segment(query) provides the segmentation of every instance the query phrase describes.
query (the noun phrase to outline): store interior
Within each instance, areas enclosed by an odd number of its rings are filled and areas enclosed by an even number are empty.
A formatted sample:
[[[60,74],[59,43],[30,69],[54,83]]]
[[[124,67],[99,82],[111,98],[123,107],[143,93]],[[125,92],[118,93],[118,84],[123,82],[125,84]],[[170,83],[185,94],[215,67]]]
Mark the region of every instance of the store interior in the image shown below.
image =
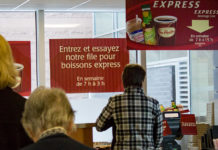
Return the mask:
[[[74,39],[113,38],[126,38],[126,25],[125,0],[78,0],[74,1],[64,0],[60,1],[56,0],[9,0],[0,0],[0,34],[4,36],[8,41],[31,41],[31,91],[41,85],[50,87],[50,68],[49,45],[49,39]],[[218,119],[218,81],[216,78],[218,74],[217,68],[218,66],[218,52],[215,50],[149,50],[145,51],[137,50],[129,50],[129,63],[137,63],[143,65],[147,71],[146,83],[144,89],[148,95],[158,99],[160,103],[166,107],[170,107],[172,99],[178,104],[182,105],[184,110],[189,110],[188,114],[194,114],[196,119],[198,135],[185,135],[177,141],[181,146],[182,150],[186,150],[192,147],[197,148],[206,146],[201,137],[208,139],[210,132],[215,124],[217,131]],[[109,97],[123,92],[113,92],[95,93],[92,92],[88,93],[68,93],[67,95],[73,108],[76,112],[75,124],[90,124],[94,123],[102,110],[107,103]],[[104,132],[100,132],[96,131],[95,127],[91,127],[93,134],[91,138],[93,139],[94,147],[101,146],[109,146],[112,140],[112,130],[110,129]]]

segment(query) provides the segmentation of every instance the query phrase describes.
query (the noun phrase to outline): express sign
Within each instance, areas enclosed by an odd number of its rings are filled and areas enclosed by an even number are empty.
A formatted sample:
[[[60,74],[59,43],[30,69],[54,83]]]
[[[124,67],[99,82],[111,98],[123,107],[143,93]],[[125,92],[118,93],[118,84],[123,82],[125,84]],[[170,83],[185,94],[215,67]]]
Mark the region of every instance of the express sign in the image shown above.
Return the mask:
[[[195,50],[193,49],[202,50],[218,50],[218,21],[217,17],[218,13],[218,6],[216,0],[192,0],[190,1],[180,0],[126,0],[126,16],[127,38],[127,45],[128,49],[147,50]]]

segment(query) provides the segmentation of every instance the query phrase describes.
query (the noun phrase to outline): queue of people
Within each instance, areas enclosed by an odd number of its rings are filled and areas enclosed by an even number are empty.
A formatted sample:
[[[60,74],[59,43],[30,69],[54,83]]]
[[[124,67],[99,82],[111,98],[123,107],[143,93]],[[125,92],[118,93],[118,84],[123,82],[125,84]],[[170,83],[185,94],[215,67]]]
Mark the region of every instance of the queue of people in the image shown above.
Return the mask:
[[[74,111],[70,104],[65,92],[61,89],[55,88],[37,87],[31,94],[27,100],[12,89],[18,83],[17,79],[18,73],[15,67],[12,52],[10,46],[3,36],[0,35],[0,149],[7,150],[87,150],[91,150],[94,148],[90,148],[72,139],[71,136],[74,131],[73,127],[74,123]],[[162,123],[162,116],[160,110],[158,101],[145,95],[142,88],[142,84],[145,78],[146,73],[142,66],[135,64],[129,64],[125,66],[122,76],[123,84],[125,89],[123,94],[117,95],[110,97],[108,103],[102,111],[96,122],[96,129],[100,132],[112,127],[113,132],[112,150],[156,150],[160,148],[162,140],[162,134],[163,130]]]

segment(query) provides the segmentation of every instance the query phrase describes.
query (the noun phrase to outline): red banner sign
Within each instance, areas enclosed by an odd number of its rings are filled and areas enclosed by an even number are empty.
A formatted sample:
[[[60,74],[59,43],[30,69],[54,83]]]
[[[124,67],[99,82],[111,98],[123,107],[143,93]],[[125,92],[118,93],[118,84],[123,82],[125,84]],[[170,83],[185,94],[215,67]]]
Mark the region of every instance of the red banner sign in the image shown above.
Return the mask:
[[[180,126],[182,135],[197,135],[197,128],[196,124],[195,115],[193,114],[184,114],[180,113],[181,118],[180,119]],[[172,132],[167,122],[167,120],[163,120],[163,136],[171,135],[172,133]]]
[[[171,135],[172,133],[170,128],[166,120],[163,120],[163,136]]]
[[[126,39],[50,39],[50,66],[51,70],[50,74],[51,78],[51,87],[59,87],[65,89],[66,92],[71,93],[99,92],[116,92],[123,91],[121,76],[124,67],[129,61],[129,54],[126,48]]]
[[[181,114],[181,131],[183,135],[197,135],[197,130],[195,116],[194,114]]]
[[[218,9],[217,0],[192,0],[188,1],[182,0],[126,0],[126,18],[127,40],[127,49],[148,50],[213,50],[218,50],[218,21],[217,17],[218,13]]]
[[[20,74],[21,83],[15,90],[21,94],[21,95],[26,96],[31,92],[31,58],[30,53],[31,49],[30,46],[30,41],[9,41],[9,43],[12,49],[12,51],[14,58],[16,67]]]

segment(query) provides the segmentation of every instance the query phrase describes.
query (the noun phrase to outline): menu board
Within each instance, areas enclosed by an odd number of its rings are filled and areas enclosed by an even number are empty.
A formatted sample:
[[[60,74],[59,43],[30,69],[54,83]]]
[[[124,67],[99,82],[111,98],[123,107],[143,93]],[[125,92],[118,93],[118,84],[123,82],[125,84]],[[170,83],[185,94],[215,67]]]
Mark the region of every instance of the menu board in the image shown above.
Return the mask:
[[[218,6],[216,0],[189,0],[191,1],[183,0],[126,0],[126,18],[127,40],[127,49],[146,50],[217,50],[218,48]]]
[[[50,72],[51,80],[51,87],[58,87],[63,88],[66,92],[71,93],[101,92],[118,92],[123,91],[123,87],[121,77],[124,66],[129,63],[129,54],[126,48],[126,39],[50,39],[50,64],[51,74]]]

